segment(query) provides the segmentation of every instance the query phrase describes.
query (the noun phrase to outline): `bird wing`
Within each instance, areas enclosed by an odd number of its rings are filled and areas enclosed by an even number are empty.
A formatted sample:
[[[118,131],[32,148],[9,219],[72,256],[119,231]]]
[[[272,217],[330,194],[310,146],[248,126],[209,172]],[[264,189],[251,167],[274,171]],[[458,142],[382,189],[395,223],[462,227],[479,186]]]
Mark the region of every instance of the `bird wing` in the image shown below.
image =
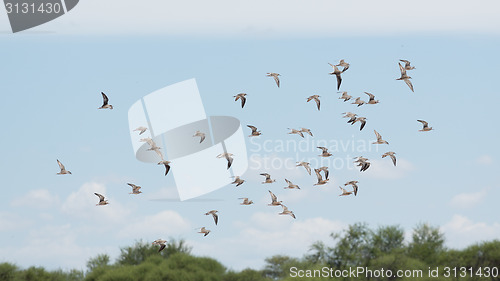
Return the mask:
[[[159,248],[158,252],[162,251],[166,246],[166,244],[161,244],[160,248]]]
[[[316,102],[318,110],[320,110],[320,102],[319,98],[314,98],[314,99]]]
[[[374,129],[375,136],[376,134],[377,141],[381,140],[382,138],[380,134],[375,130]]]
[[[370,101],[374,100],[375,96],[372,94],[367,92],[363,92],[369,96],[369,101]]]
[[[65,170],[65,168],[63,164],[58,160],[56,159],[59,166],[62,172],[62,170]]]
[[[270,175],[267,173],[261,173],[263,174],[259,174],[266,177],[266,180],[270,180]]]
[[[253,133],[257,131],[257,128],[254,126],[248,125],[246,126],[248,127],[252,130],[252,134]]]
[[[216,226],[218,222],[218,215],[214,212],[212,212],[212,215],[214,219]]]
[[[204,133],[203,135],[202,133],[200,141],[201,144],[205,139],[206,138]]]
[[[394,166],[396,166],[396,158],[394,154],[390,154],[392,155],[389,155],[393,162]]]
[[[226,158],[228,162],[227,168],[228,170],[231,166],[233,161],[233,158],[229,156],[226,156]]]
[[[322,177],[319,171],[321,170],[317,169],[314,169],[318,180],[318,183],[322,181]]]
[[[241,107],[243,108],[246,102],[246,98],[242,96],[241,99]]]
[[[103,106],[108,104],[109,99],[108,98],[103,92],[101,92],[103,99]]]
[[[364,127],[366,123],[366,121],[362,120],[360,120],[361,124],[360,128],[360,132]]]
[[[166,170],[165,171],[165,177],[167,175],[170,169],[170,165],[168,164],[164,164]]]
[[[105,197],[103,195],[96,193],[94,193],[95,195],[99,197],[100,201],[101,202],[105,200]]]
[[[413,93],[414,91],[413,86],[411,82],[407,77],[406,79],[404,79],[405,82],[412,91]]]
[[[304,165],[304,166],[306,169],[309,175],[311,175],[311,169],[309,165],[307,164],[308,165]]]
[[[428,122],[427,122],[423,120],[417,120],[417,121],[422,123],[424,128],[428,127]]]
[[[337,82],[337,90],[341,89],[340,88],[341,83],[342,81],[341,74],[339,73],[336,74]]]
[[[272,201],[273,202],[277,202],[277,198],[275,194],[274,194],[269,190],[268,190],[270,194]]]
[[[275,81],[278,87],[280,87],[280,81],[277,75],[273,75]]]
[[[398,64],[400,69],[401,75],[401,77],[406,76],[406,71],[404,67],[399,63]]]
[[[328,149],[324,147],[316,147],[322,150],[323,152],[327,152]]]

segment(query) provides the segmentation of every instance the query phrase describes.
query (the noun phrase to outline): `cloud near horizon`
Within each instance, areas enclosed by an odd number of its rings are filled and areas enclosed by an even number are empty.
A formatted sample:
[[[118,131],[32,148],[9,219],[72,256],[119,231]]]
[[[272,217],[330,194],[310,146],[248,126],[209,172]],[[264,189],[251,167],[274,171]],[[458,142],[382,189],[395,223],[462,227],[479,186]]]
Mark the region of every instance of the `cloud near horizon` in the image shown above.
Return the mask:
[[[500,7],[500,1],[484,0],[479,3],[468,1],[437,1],[424,0],[401,6],[401,2],[393,0],[372,1],[368,0],[352,1],[335,1],[319,0],[306,2],[281,0],[271,1],[258,0],[245,2],[225,0],[204,1],[196,0],[175,2],[156,0],[147,0],[139,2],[111,0],[105,1],[90,0],[81,2],[66,15],[34,29],[74,34],[156,34],[218,36],[285,37],[384,35],[400,34],[405,35],[424,32],[436,34],[447,32],[460,34],[467,33],[500,33],[500,18],[496,15]],[[0,21],[8,24],[6,13],[0,13]]]

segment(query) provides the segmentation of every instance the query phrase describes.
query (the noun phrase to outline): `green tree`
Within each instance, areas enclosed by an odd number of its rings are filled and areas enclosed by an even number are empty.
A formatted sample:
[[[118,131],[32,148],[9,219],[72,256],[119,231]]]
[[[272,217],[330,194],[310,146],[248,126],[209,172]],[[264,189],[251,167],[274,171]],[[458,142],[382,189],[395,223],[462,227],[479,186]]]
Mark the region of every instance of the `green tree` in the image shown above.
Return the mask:
[[[436,265],[440,255],[445,251],[444,242],[445,242],[444,235],[439,229],[438,227],[433,227],[428,224],[424,223],[418,225],[414,228],[412,236],[412,240],[408,246],[408,255],[413,258],[418,259],[424,262],[428,265]]]
[[[329,252],[328,254],[329,249],[326,246],[323,241],[317,241],[310,246],[309,250],[309,254],[305,255],[305,259],[311,263],[314,264],[326,264],[329,259]]]
[[[94,258],[89,259],[87,263],[87,267],[88,271],[92,271],[95,269],[99,267],[102,267],[109,266],[110,259],[109,255],[105,254],[100,254]]]
[[[248,268],[239,272],[229,271],[225,274],[222,280],[225,281],[271,281],[272,279],[265,277],[263,272],[258,270]]]
[[[372,233],[371,242],[371,247],[373,248],[377,255],[384,254],[388,254],[398,249],[402,249],[404,246],[404,230],[399,226],[380,226],[376,231]]]
[[[345,230],[341,233],[332,233],[331,236],[334,240],[337,240],[335,247],[331,248],[328,264],[336,268],[341,268],[363,266],[368,266],[370,260],[374,257],[373,248],[371,244],[372,240],[372,232],[365,223],[358,223],[349,226],[347,230]]]
[[[263,271],[264,276],[271,279],[278,280],[276,279],[287,277],[290,267],[295,266],[299,263],[298,259],[286,256],[280,255],[276,255],[265,259],[266,264],[265,265]]]
[[[16,275],[17,271],[18,273],[18,268],[16,265],[9,263],[1,263],[0,266],[0,280],[10,281],[13,280]]]

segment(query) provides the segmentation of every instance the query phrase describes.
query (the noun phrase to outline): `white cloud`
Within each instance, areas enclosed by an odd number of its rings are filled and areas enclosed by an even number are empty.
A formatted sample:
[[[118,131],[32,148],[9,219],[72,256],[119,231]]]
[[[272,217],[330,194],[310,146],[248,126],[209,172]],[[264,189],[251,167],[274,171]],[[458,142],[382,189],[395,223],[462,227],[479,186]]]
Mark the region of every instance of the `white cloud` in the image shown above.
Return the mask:
[[[4,232],[16,230],[21,229],[32,223],[30,221],[16,214],[8,212],[0,212],[0,232]]]
[[[215,35],[238,35],[242,34],[254,36],[313,35],[364,35],[423,32],[455,32],[500,33],[500,21],[496,13],[500,8],[499,1],[483,0],[480,4],[470,1],[438,1],[424,0],[405,5],[395,0],[370,1],[372,0],[346,1],[317,0],[308,2],[283,0],[267,1],[262,0],[248,1],[215,0],[211,1],[192,0],[188,1],[179,1],[145,0],[140,2],[117,0],[100,1],[96,0],[82,1],[66,15],[39,28],[39,30],[55,30],[59,32],[84,33],[147,33]],[[6,14],[0,13],[2,17],[6,20]]]
[[[391,159],[387,157],[383,159],[370,159],[371,166],[362,174],[370,178],[385,179],[396,179],[403,178],[415,169],[414,165],[410,162],[404,159],[397,158],[397,166],[394,166]],[[357,166],[356,169],[360,169]]]
[[[494,160],[493,159],[490,155],[483,155],[475,159],[476,163],[483,165],[489,165],[493,164]]]
[[[83,246],[79,238],[79,229],[76,229],[69,224],[62,224],[60,225],[52,225],[42,226],[25,233],[22,244],[12,245],[7,246],[0,249],[0,256],[8,257],[9,261],[17,263],[23,266],[43,266],[52,265],[54,269],[58,268],[67,269],[83,269],[88,259],[98,253],[108,252],[109,254],[113,250],[111,247],[87,246]]]
[[[125,220],[130,211],[129,209],[125,208],[119,203],[111,198],[107,197],[105,185],[94,182],[83,184],[78,190],[70,194],[62,205],[61,210],[68,215],[79,218],[92,219],[105,222],[110,221],[116,222]],[[101,206],[96,206],[99,200],[99,198],[93,193],[98,193],[104,195],[109,202],[109,205]]]
[[[235,269],[240,270],[247,267],[258,268],[262,267],[265,258],[279,254],[284,254],[294,257],[302,257],[303,254],[308,252],[309,248],[314,242],[321,241],[327,242],[332,241],[329,235],[333,232],[338,232],[346,228],[348,225],[340,221],[334,221],[319,217],[311,218],[302,220],[299,216],[296,221],[289,216],[284,216],[276,215],[282,208],[276,208],[276,214],[259,212],[253,214],[251,218],[247,221],[237,221],[233,224],[240,234],[220,239],[212,239],[209,245],[199,246],[195,243],[195,254],[208,255],[213,255],[212,252],[217,252],[217,258],[225,264],[231,264]],[[240,259],[243,254],[246,259]]]
[[[461,193],[456,195],[451,199],[450,204],[452,206],[458,208],[470,208],[475,206],[479,204],[486,197],[487,193],[487,189],[483,189],[475,192],[465,193]]]
[[[489,224],[482,222],[475,222],[464,216],[458,215],[454,215],[450,221],[442,226],[442,230],[445,234],[449,246],[456,248],[462,248],[471,245],[480,241],[486,241],[500,238],[500,223],[496,222]]]
[[[32,207],[36,208],[45,209],[55,206],[59,205],[59,199],[56,195],[50,194],[49,190],[43,189],[35,189],[37,190],[32,190],[22,197],[15,199],[10,204],[15,207]]]
[[[154,237],[167,235],[168,236],[173,236],[188,232],[192,228],[190,223],[184,219],[181,215],[174,211],[166,210],[154,215],[147,216],[128,224],[117,233],[119,237],[133,238],[140,237]]]

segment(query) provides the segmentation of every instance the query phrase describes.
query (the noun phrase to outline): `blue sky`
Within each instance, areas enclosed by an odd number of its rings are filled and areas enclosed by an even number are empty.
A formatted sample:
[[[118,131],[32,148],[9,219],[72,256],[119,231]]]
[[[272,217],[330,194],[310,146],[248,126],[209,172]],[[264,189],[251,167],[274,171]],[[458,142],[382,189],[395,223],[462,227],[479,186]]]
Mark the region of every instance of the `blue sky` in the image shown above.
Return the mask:
[[[500,197],[498,172],[500,155],[496,142],[499,136],[494,117],[499,99],[496,85],[500,26],[489,12],[499,8],[492,0],[479,7],[457,1],[450,11],[444,3],[427,10],[425,1],[408,11],[387,0],[383,6],[358,8],[344,3],[319,1],[305,8],[294,2],[285,5],[281,2],[246,4],[245,10],[218,0],[221,8],[207,7],[206,13],[188,11],[187,6],[158,6],[151,15],[125,1],[119,12],[110,8],[117,0],[100,7],[97,1],[85,1],[60,19],[18,34],[11,34],[5,14],[0,15],[2,58],[0,92],[4,155],[0,164],[4,189],[0,207],[0,261],[14,262],[20,266],[41,265],[50,268],[84,268],[88,258],[104,252],[116,257],[121,246],[131,245],[136,239],[182,238],[194,247],[194,253],[214,257],[233,269],[260,268],[265,257],[277,254],[300,256],[317,240],[331,242],[328,235],[356,222],[367,222],[371,226],[399,224],[410,234],[412,227],[423,221],[439,226],[446,235],[448,247],[458,248],[500,236],[499,208],[495,198]],[[250,134],[247,124],[257,126],[264,135],[253,139],[246,138],[250,169],[242,177],[248,181],[237,189],[232,184],[193,201],[178,202],[172,175],[164,177],[162,167],[137,161],[132,151],[127,116],[129,107],[140,98],[158,89],[191,78],[196,78],[207,115],[237,116],[244,127],[244,135]],[[288,163],[301,160],[318,161],[316,143],[331,144],[335,161],[339,167],[331,170],[331,183],[322,187],[312,187],[316,180],[299,167],[265,167],[270,163]],[[373,93],[381,104],[358,107],[341,101],[328,62],[335,63],[343,58],[352,65],[343,75],[341,90],[366,100],[365,91]],[[398,59],[409,59],[416,68],[410,72],[415,90],[413,94],[399,78]],[[296,220],[276,214],[282,209],[267,206],[269,188],[298,216]],[[338,186],[349,180],[360,180],[358,197],[339,197]],[[340,113],[350,111],[369,118],[365,129],[347,124]],[[371,159],[372,167],[364,173],[352,168],[346,159],[361,155]],[[287,134],[287,128],[309,127],[315,136],[303,138]],[[113,110],[96,110],[102,103],[100,91],[108,93]],[[104,193],[112,203],[108,206],[97,207],[94,192]],[[204,213],[212,208],[220,211],[220,223],[216,226]],[[398,167],[379,156],[389,150],[397,152]],[[138,196],[129,195],[128,181],[141,185],[144,193]],[[232,97],[242,91],[249,95],[244,110]],[[306,98],[314,93],[321,96],[322,107],[320,112]],[[57,159],[61,160],[73,175],[57,176]],[[375,128],[391,145],[373,145]],[[262,172],[269,172],[278,181],[270,185],[262,185]],[[417,119],[427,120],[435,131],[422,133]],[[300,185],[301,190],[285,190],[285,177]],[[277,88],[267,72],[281,73],[281,87]],[[213,231],[204,238],[194,230],[202,225]],[[257,204],[240,206],[238,197],[249,197]],[[354,142],[356,150],[340,148]],[[150,6],[163,5],[157,1],[149,1]],[[293,140],[303,149],[293,149]],[[137,21],[126,20],[135,14]]]

